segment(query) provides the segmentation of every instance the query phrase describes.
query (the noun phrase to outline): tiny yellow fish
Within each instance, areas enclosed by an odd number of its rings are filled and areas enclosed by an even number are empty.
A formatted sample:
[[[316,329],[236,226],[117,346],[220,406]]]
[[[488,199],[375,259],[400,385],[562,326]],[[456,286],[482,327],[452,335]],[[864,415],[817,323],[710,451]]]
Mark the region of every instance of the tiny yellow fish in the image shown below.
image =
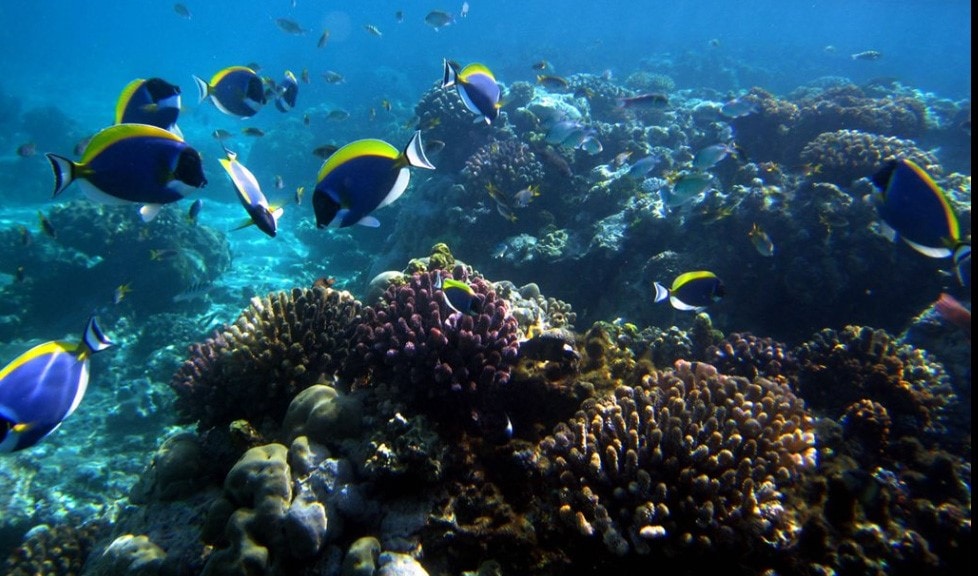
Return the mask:
[[[766,257],[770,257],[774,255],[775,247],[769,236],[758,224],[754,223],[753,226],[748,235],[751,241],[759,254]]]
[[[115,289],[113,299],[114,304],[118,304],[124,299],[126,295],[132,291],[130,282],[119,286]]]
[[[300,186],[296,189],[294,197],[294,201],[296,205],[300,205],[304,194],[304,186]]]

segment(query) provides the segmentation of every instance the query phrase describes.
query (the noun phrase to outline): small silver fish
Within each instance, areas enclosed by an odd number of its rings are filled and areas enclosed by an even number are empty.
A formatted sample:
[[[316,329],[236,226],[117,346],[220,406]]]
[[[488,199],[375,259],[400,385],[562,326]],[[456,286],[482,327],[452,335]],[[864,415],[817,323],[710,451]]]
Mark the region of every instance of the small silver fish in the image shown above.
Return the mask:
[[[752,228],[748,235],[752,243],[759,254],[766,257],[770,257],[774,255],[775,249],[774,245],[769,236],[758,224],[754,223]]]
[[[851,54],[851,60],[862,60],[873,61],[881,59],[883,55],[881,52],[874,50],[868,50],[862,52]]]

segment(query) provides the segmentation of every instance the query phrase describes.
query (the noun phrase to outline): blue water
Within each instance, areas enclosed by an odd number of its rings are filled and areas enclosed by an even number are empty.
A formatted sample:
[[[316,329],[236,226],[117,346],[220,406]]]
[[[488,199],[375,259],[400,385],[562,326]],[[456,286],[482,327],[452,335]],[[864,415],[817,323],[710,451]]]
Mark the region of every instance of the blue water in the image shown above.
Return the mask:
[[[121,341],[135,346],[140,325],[156,314],[172,312],[195,322],[198,339],[220,323],[233,321],[252,295],[309,284],[320,276],[337,276],[341,286],[361,294],[372,275],[405,260],[403,250],[422,257],[449,216],[436,201],[413,188],[397,202],[411,206],[412,223],[397,222],[398,208],[377,212],[382,228],[314,231],[311,195],[320,161],[310,155],[311,146],[377,137],[403,147],[420,97],[442,78],[442,59],[485,62],[503,85],[535,81],[534,63],[546,59],[558,75],[589,74],[622,81],[637,70],[655,72],[667,64],[676,91],[730,98],[757,86],[779,97],[823,77],[843,77],[858,86],[877,78],[891,78],[933,100],[966,101],[970,131],[971,65],[971,3],[957,0],[627,2],[471,0],[469,14],[436,32],[423,18],[433,8],[456,13],[460,7],[441,2],[354,2],[255,0],[185,2],[193,17],[181,18],[169,1],[46,0],[0,4],[0,232],[27,226],[37,242],[48,242],[37,226],[37,214],[81,197],[76,186],[52,201],[53,178],[42,153],[70,154],[74,142],[111,124],[119,91],[133,78],[161,77],[182,87],[184,109],[178,123],[187,141],[202,152],[209,185],[197,194],[206,204],[200,222],[226,233],[233,261],[213,282],[212,298],[176,305],[169,300],[192,283],[185,277],[171,293],[156,285],[132,294],[133,309],[114,308],[105,289],[96,294],[46,276],[44,285],[29,288],[49,292],[55,313],[21,320],[16,331],[0,330],[0,367],[33,344],[56,338],[74,338],[93,310],[108,318],[105,328]],[[113,360],[97,357],[89,397],[70,421],[35,450],[0,459],[0,477],[16,486],[9,498],[0,497],[0,553],[17,544],[4,538],[4,518],[18,518],[17,538],[27,508],[35,507],[39,523],[72,513],[100,514],[118,505],[159,442],[177,423],[165,408],[170,399],[166,383],[189,342],[180,341],[168,349],[128,361],[124,350]],[[900,331],[912,321],[912,313],[893,314],[888,300],[873,300],[874,291],[903,302],[907,310],[922,311],[942,288],[970,300],[970,293],[955,284],[946,262],[934,263],[900,245],[823,248],[814,232],[811,251],[802,255],[821,265],[835,258],[837,278],[799,279],[773,264],[754,262],[748,246],[729,267],[753,279],[742,284],[759,287],[739,302],[773,302],[800,313],[797,326],[779,312],[768,318],[762,311],[747,325],[721,325],[725,331],[767,329],[796,345],[803,335],[851,321]],[[620,258],[621,268],[596,278],[569,259],[551,266],[568,267],[541,290],[570,302],[591,322],[599,309],[606,319],[688,326],[688,317],[660,309],[651,313],[650,281],[647,264],[652,254],[685,247],[675,244]],[[260,74],[279,80],[285,70],[308,70],[312,82],[301,84],[297,109],[282,115],[270,105],[245,121],[223,115],[208,102],[198,104],[192,74],[207,79],[227,65],[260,64]],[[235,133],[225,144],[253,165],[271,203],[287,205],[279,236],[272,240],[253,228],[229,233],[245,217],[216,159],[224,153],[210,133],[219,128]],[[453,250],[471,264],[522,285],[546,273],[532,265],[511,269],[490,254],[503,221],[492,218],[490,231],[476,227],[452,234]],[[805,317],[804,308],[820,294],[797,294],[797,285],[809,282],[856,285],[857,301],[838,317]],[[879,286],[864,263],[896,249],[912,274],[901,283]],[[260,141],[240,135],[245,126],[276,134],[281,147],[249,157]],[[0,264],[0,295],[20,291],[10,262]],[[52,122],[40,136],[25,129],[21,119],[37,110]],[[622,311],[600,300],[607,281],[635,287],[614,292]],[[277,18],[293,19],[308,31],[301,35],[289,35],[276,25]],[[83,480],[65,488],[63,475],[81,466]],[[35,139],[36,155],[19,158],[16,147]],[[123,271],[104,281],[107,289],[133,280]],[[328,85],[320,75],[329,70],[344,75],[344,83]],[[350,113],[349,119],[330,123],[324,116],[336,108]],[[878,61],[853,59],[850,55],[870,50],[884,54]],[[306,187],[302,206],[289,204],[296,186]],[[411,245],[405,227],[431,233]],[[958,153],[955,169],[966,173],[970,211],[970,163],[963,170]],[[930,278],[923,293],[914,289],[921,273]],[[275,175],[284,175],[285,188],[277,191],[272,184]],[[315,45],[324,29],[331,33],[325,48]],[[925,146],[942,159],[942,141]],[[305,113],[312,117],[308,132],[300,122]],[[186,200],[170,210],[182,213],[190,204]],[[429,174],[415,174],[416,182],[428,182]],[[105,380],[126,386],[106,390]],[[159,288],[166,296],[150,303]],[[134,257],[133,270],[146,264]],[[514,228],[505,234],[535,231]]]

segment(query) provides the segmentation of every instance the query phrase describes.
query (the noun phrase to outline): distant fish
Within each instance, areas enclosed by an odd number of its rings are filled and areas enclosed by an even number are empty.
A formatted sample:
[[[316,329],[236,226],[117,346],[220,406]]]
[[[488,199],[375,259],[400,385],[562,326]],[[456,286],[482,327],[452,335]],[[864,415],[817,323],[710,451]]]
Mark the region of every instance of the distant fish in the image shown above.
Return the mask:
[[[29,157],[34,156],[36,152],[36,144],[32,142],[28,142],[19,146],[17,149],[18,156],[26,158]]]
[[[657,154],[652,154],[638,160],[631,165],[627,173],[628,178],[643,179],[661,162],[661,156]]]
[[[720,114],[728,118],[734,119],[749,115],[758,111],[757,105],[753,102],[744,98],[735,98],[723,104],[720,110]]]
[[[657,282],[653,283],[656,291],[654,302],[659,302],[668,299],[673,307],[678,310],[698,312],[712,303],[719,301],[725,294],[725,288],[723,283],[714,273],[707,271],[695,271],[682,274],[675,279],[669,290]]]
[[[149,255],[151,261],[165,261],[173,259],[181,253],[181,250],[170,248],[164,248],[162,249],[151,249]]]
[[[567,80],[561,76],[549,75],[537,75],[536,82],[549,90],[564,90],[568,88],[569,84]]]
[[[402,23],[404,19],[404,16],[403,11],[399,10],[395,12],[395,19],[397,23]]]
[[[233,136],[232,132],[222,129],[215,129],[212,133],[212,137],[218,141],[222,141]]]
[[[862,60],[873,61],[881,59],[884,55],[880,52],[875,50],[869,50],[860,52],[849,55],[852,60]]]
[[[301,205],[305,190],[304,186],[300,186],[296,188],[294,196],[294,203],[297,205]]]
[[[695,154],[692,163],[692,167],[696,170],[707,170],[712,168],[729,155],[738,153],[732,145],[724,143],[720,143],[703,148]]]
[[[618,107],[629,109],[661,109],[669,106],[669,99],[667,95],[660,93],[648,93],[630,97],[618,98]]]
[[[291,35],[302,35],[307,33],[307,30],[301,27],[296,21],[285,18],[278,18],[275,22],[278,27],[283,31]]]
[[[461,18],[463,18],[467,17],[470,7],[469,3],[466,1],[464,1],[460,9],[460,10],[459,14]]]
[[[754,223],[752,228],[749,232],[748,235],[752,243],[759,254],[766,257],[770,257],[774,255],[775,249],[774,245],[769,236],[758,224]]]
[[[433,10],[425,16],[425,23],[438,31],[443,27],[447,26],[455,22],[454,17],[449,13],[439,10]]]
[[[113,299],[113,303],[117,305],[132,291],[130,282],[119,286],[114,290]]]
[[[669,208],[675,208],[685,204],[704,192],[709,188],[713,180],[713,176],[707,173],[691,172],[679,176],[673,183],[671,187],[665,186],[660,189],[660,195],[665,205]]]
[[[327,120],[340,121],[345,120],[350,117],[350,113],[345,110],[340,109],[336,109],[331,111],[327,114]]]
[[[322,48],[326,46],[330,37],[331,33],[329,29],[324,29],[324,30],[319,39],[317,43],[317,48]]]
[[[176,14],[183,18],[187,19],[191,19],[192,15],[190,11],[184,4],[180,3],[176,3],[173,7]]]
[[[48,236],[54,239],[58,238],[57,237],[57,232],[55,228],[51,223],[49,219],[45,216],[43,212],[38,211],[39,223],[41,230]]]
[[[213,282],[201,281],[197,281],[185,290],[172,297],[172,302],[176,303],[187,302],[199,299],[205,299],[214,287]]]
[[[279,190],[284,189],[285,186],[283,177],[280,175],[275,175],[274,180],[274,187]]]
[[[939,298],[934,304],[934,309],[939,316],[965,332],[966,336],[970,341],[971,335],[971,311],[966,308],[954,298],[946,293],[942,293]]]
[[[188,220],[191,224],[196,225],[203,205],[202,199],[198,198],[191,205],[188,211]]]
[[[520,190],[513,194],[513,205],[518,208],[526,208],[534,198],[540,195],[539,186],[535,185],[531,185]]]
[[[254,137],[262,137],[266,134],[262,130],[256,127],[246,127],[242,129],[242,133],[247,136]]]
[[[549,62],[545,60],[541,60],[536,62],[532,65],[532,69],[540,71],[548,70],[551,67]]]
[[[364,27],[366,31],[375,36],[380,37],[384,34],[380,31],[378,27],[372,24],[365,24]]]
[[[324,72],[323,71],[322,76],[325,81],[330,84],[339,84],[345,82],[344,76],[332,70],[328,70]]]

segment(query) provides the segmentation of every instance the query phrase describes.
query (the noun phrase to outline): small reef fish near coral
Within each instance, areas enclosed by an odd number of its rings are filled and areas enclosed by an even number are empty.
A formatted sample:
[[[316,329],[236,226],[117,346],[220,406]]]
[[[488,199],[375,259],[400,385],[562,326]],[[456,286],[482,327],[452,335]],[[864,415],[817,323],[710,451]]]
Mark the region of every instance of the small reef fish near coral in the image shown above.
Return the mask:
[[[721,571],[732,576],[962,574],[971,572],[971,6],[962,0],[901,5],[761,2],[749,8],[713,0],[647,9],[587,2],[316,3],[307,0],[113,3],[94,0],[40,11],[33,3],[3,3],[5,55],[0,68],[0,574],[293,576],[699,574]]]

